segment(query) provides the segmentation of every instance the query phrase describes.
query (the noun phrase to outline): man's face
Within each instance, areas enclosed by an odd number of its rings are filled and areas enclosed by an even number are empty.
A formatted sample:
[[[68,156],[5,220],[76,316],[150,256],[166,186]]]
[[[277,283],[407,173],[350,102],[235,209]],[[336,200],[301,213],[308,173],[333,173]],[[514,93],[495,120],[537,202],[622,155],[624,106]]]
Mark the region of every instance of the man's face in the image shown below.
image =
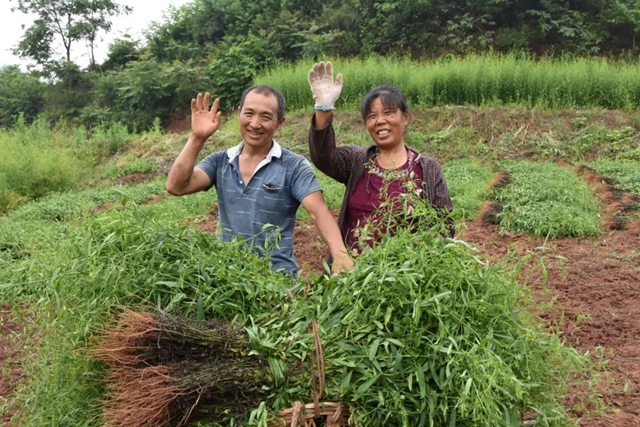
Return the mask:
[[[275,132],[281,128],[284,121],[284,117],[279,120],[277,116],[278,106],[277,98],[271,94],[263,94],[252,91],[246,95],[243,105],[239,111],[240,131],[245,144],[255,148],[261,148],[271,145]]]

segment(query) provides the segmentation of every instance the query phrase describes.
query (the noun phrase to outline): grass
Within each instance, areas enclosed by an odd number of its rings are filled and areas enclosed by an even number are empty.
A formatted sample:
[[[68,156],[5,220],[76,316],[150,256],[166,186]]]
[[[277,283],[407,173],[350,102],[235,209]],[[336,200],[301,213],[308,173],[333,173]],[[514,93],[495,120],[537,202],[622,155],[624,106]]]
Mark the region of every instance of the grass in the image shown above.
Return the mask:
[[[544,163],[506,161],[500,164],[510,173],[513,182],[498,193],[497,200],[502,206],[504,210],[497,216],[502,228],[512,231],[530,233],[537,236],[558,238],[565,237],[580,237],[600,234],[600,217],[598,203],[593,193],[583,181],[572,170],[554,164]]]
[[[140,159],[136,158],[121,164],[109,164],[104,167],[102,174],[102,178],[117,178],[136,173],[145,174],[151,173],[155,171],[156,167],[154,159],[150,158],[144,158]]]
[[[487,200],[490,192],[490,182],[492,175],[491,169],[475,160],[471,159],[457,160],[449,162],[443,165],[443,170],[450,194],[454,204],[454,210],[453,215],[456,220],[475,219],[478,210],[484,201]]]
[[[408,59],[394,60],[377,57],[362,59],[332,59],[335,74],[342,73],[344,77],[344,88],[336,106],[340,109],[356,109],[364,94],[371,88],[384,83],[391,83],[400,87],[406,95],[411,105],[418,107],[449,105],[470,105],[481,106],[514,105],[530,108],[584,108],[601,107],[611,109],[634,109],[640,105],[640,72],[635,62],[615,61],[602,58],[577,58],[561,59],[545,58],[534,60],[522,54],[484,54],[461,57],[449,56],[437,60],[417,62]],[[313,61],[301,61],[294,65],[286,65],[270,70],[257,78],[257,82],[274,86],[281,90],[292,109],[303,108],[314,105],[307,81],[307,74],[312,65]]]
[[[123,205],[130,202],[142,203],[156,195],[165,195],[164,182],[159,179],[151,183],[133,187],[117,186],[50,194],[36,201],[25,205],[11,212],[10,217],[16,220],[34,220],[67,221],[81,218],[102,205]]]

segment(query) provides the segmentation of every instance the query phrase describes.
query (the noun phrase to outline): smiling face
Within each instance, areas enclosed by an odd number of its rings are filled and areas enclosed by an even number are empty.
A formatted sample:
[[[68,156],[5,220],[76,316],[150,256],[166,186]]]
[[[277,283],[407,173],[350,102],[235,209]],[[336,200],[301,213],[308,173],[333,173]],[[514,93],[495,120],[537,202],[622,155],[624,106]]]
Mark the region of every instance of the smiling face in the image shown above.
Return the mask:
[[[369,110],[365,118],[367,128],[376,145],[383,150],[388,149],[392,149],[404,144],[403,139],[406,126],[409,124],[410,118],[408,111],[403,112],[400,108],[396,107],[385,106],[379,97],[373,100],[370,105]]]
[[[278,100],[273,94],[267,93],[249,92],[246,97],[239,111],[240,132],[246,145],[256,149],[271,147],[275,132],[281,128],[285,118],[278,119]]]

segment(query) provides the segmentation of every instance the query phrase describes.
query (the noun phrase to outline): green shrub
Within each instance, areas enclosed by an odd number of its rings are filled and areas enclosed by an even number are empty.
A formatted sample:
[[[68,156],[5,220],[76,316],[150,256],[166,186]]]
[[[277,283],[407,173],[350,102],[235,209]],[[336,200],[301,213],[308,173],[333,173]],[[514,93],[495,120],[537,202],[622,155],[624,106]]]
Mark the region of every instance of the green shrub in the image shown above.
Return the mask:
[[[108,124],[102,124],[92,129],[91,136],[89,143],[93,145],[98,158],[105,157],[114,154],[124,147],[125,143],[133,138],[134,135],[130,134],[126,126],[119,122],[112,122]]]
[[[0,81],[3,83],[0,86],[0,127],[10,128],[15,122],[21,115],[26,123],[32,123],[42,111],[44,107],[44,100],[42,94],[44,84],[39,81],[35,76],[21,72],[18,66],[7,66],[0,68]]]
[[[166,125],[177,110],[186,111],[189,107],[189,101],[199,91],[210,90],[208,80],[203,76],[205,68],[182,62],[164,63],[153,60],[131,61],[118,71],[109,71],[96,78],[95,100],[83,110],[83,121],[88,125],[98,125],[105,122],[120,122],[132,131],[143,132],[152,127],[155,118],[160,118]]]

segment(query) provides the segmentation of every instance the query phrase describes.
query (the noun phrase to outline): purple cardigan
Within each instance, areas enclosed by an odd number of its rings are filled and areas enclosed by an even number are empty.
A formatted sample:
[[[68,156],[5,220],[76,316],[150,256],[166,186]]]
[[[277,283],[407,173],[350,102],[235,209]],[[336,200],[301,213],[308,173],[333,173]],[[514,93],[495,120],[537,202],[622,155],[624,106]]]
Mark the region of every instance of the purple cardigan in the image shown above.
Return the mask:
[[[337,146],[332,122],[333,115],[327,122],[324,128],[320,130],[315,130],[313,117],[309,133],[309,144],[311,161],[321,171],[337,181],[346,185],[345,193],[340,210],[338,221],[339,227],[344,237],[344,223],[346,208],[350,197],[355,189],[358,182],[364,173],[366,164],[377,152],[377,146],[364,147],[352,145],[346,146]],[[418,161],[423,171],[423,197],[433,206],[447,216],[453,209],[453,205],[440,164],[435,159],[421,154]],[[455,230],[453,219],[448,216],[447,223],[451,238],[454,236]]]

